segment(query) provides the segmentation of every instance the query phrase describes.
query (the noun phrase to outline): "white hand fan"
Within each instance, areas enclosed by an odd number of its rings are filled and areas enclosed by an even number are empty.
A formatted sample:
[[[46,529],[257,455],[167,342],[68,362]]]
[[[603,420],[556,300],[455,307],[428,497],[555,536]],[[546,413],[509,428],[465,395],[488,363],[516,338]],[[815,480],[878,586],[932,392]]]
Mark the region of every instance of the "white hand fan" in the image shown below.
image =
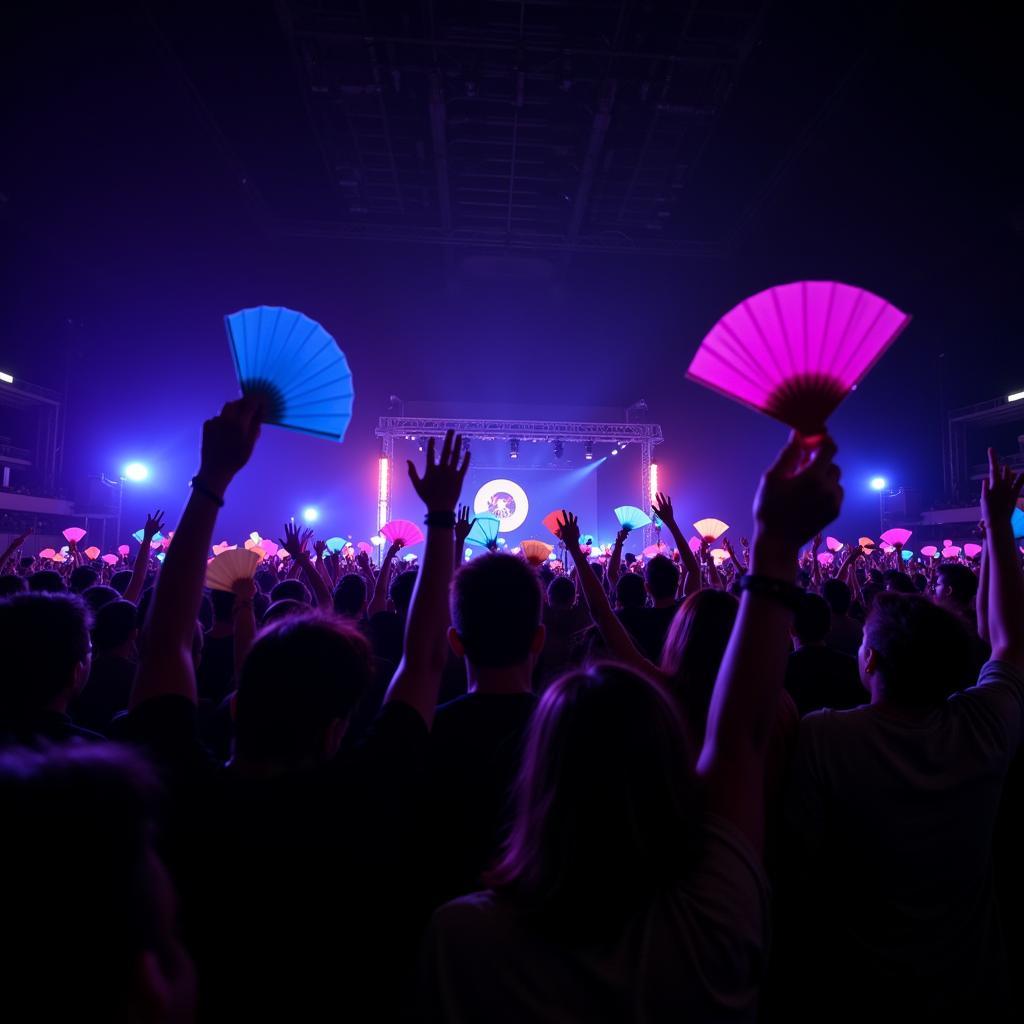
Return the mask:
[[[247,578],[253,578],[262,556],[251,550],[232,548],[224,551],[216,556],[208,565],[206,576],[206,586],[215,590],[231,591],[236,580]]]
[[[354,395],[351,372],[344,354],[333,337],[320,325],[301,313],[281,307],[262,306],[242,310],[224,317],[237,375],[243,394],[260,396],[264,403],[262,421],[300,432],[341,441],[351,418]]]

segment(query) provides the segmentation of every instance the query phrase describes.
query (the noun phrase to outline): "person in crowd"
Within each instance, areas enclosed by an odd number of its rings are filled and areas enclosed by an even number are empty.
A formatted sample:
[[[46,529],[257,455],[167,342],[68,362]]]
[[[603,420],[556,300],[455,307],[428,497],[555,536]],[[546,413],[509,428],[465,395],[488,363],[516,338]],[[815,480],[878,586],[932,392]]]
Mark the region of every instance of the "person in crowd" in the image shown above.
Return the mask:
[[[233,688],[235,672],[234,656],[235,642],[234,632],[235,608],[235,595],[229,591],[211,589],[209,594],[213,610],[213,625],[203,636],[202,654],[197,673],[197,683],[199,699],[216,706]]]
[[[801,716],[825,707],[840,710],[859,706],[867,701],[868,695],[861,683],[856,659],[832,649],[826,643],[831,624],[831,613],[827,600],[815,594],[808,593],[803,596],[794,616],[792,631],[795,650],[790,654],[786,673],[785,688],[794,701]]]
[[[1024,733],[1024,583],[1010,521],[1024,479],[1001,466],[990,449],[988,475],[982,487],[982,510],[988,541],[985,602],[992,655],[973,688],[960,689],[971,652],[969,634],[961,618],[922,597],[892,593],[877,596],[867,621],[858,663],[871,703],[850,711],[819,711],[803,718],[787,801],[789,901],[780,907],[780,918],[794,918],[793,982],[788,988],[796,1007],[837,1020],[858,1020],[884,1006],[892,1020],[1008,1020],[1006,970],[993,896],[992,835],[1004,779]]]
[[[354,621],[359,622],[363,620],[367,602],[367,590],[366,583],[363,577],[356,573],[347,573],[339,581],[333,592],[333,607],[336,613]]]
[[[421,970],[422,1013],[427,1019],[509,1021],[656,1019],[753,1019],[767,951],[769,894],[762,864],[765,759],[785,672],[797,555],[802,544],[837,516],[842,496],[832,440],[825,438],[810,455],[796,434],[762,480],[755,506],[757,527],[738,617],[715,686],[705,741],[695,769],[678,708],[661,685],[630,668],[600,664],[559,679],[542,697],[530,725],[511,833],[501,859],[489,876],[491,889],[447,904],[435,912],[426,938]],[[571,555],[580,544],[576,517],[566,513],[560,533]]]
[[[556,678],[572,666],[580,634],[591,624],[589,614],[577,599],[577,588],[573,578],[563,574],[553,577],[546,589],[546,600],[542,614],[545,631],[545,642],[535,676],[535,691],[542,692]]]
[[[828,605],[831,613],[831,624],[825,640],[826,646],[841,653],[856,658],[863,636],[863,625],[850,614],[853,596],[850,586],[841,579],[828,579],[823,584],[821,594]]]
[[[132,685],[137,667],[136,641],[138,631],[137,608],[126,600],[116,600],[105,605],[95,613],[92,631],[93,654],[88,680],[73,702],[72,713],[74,720],[83,726],[102,734],[107,734],[114,716],[127,708]]]

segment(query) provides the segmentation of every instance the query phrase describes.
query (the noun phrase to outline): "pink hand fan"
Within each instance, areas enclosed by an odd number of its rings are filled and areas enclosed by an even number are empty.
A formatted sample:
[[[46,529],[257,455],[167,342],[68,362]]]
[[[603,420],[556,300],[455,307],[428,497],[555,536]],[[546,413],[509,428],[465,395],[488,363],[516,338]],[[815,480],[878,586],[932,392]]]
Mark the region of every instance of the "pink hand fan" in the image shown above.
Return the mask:
[[[104,554],[101,560],[108,565],[115,565],[119,560],[117,555],[113,554]]]
[[[982,546],[975,543],[966,543],[963,547],[963,553],[969,558],[974,558],[981,554],[982,550]]]
[[[90,546],[84,550],[84,554],[91,560],[95,560],[100,554],[100,549],[95,546]]]
[[[416,524],[406,520],[392,520],[383,526],[379,532],[389,543],[401,542],[404,547],[419,543],[424,540],[423,532]]]
[[[770,288],[745,300],[720,319],[702,341],[686,374],[689,378],[791,426],[805,437],[823,434],[828,417],[895,340],[911,318],[869,291],[836,282],[802,281]]]
[[[71,543],[77,543],[85,536],[86,532],[84,529],[77,527],[68,527],[63,532],[64,537]]]
[[[126,544],[118,545],[117,553],[123,556],[127,556],[130,552],[130,546]]]
[[[267,557],[272,557],[278,553],[279,545],[269,539],[263,538],[258,546],[265,551]]]
[[[834,560],[834,554],[831,552],[822,552],[816,557],[819,563],[826,566],[832,564]]]
[[[942,552],[943,557],[948,558],[957,558],[961,552],[961,547],[954,545],[946,545]]]
[[[863,549],[867,550],[875,547],[875,543],[870,537],[860,537],[857,544]]]
[[[229,550],[233,550],[237,549],[237,545],[230,545],[227,541],[222,541],[221,543],[213,545],[212,550],[215,557]]]
[[[669,548],[667,544],[663,542],[658,542],[643,549],[642,553],[644,557],[649,559],[661,555],[669,555]]]
[[[546,561],[553,550],[553,546],[542,541],[532,539],[523,541],[520,547],[520,551],[531,565],[539,565]]]
[[[260,556],[251,550],[232,548],[218,554],[208,566],[206,574],[206,587],[223,591],[231,591],[236,580],[247,578],[252,578],[260,561]]]
[[[551,533],[557,537],[559,536],[558,529],[558,521],[562,519],[562,510],[556,509],[549,513],[543,518],[542,523]]]
[[[920,550],[921,555],[927,558],[933,558],[937,556],[938,550],[936,546],[932,545],[922,546]]]
[[[699,537],[691,537],[689,540],[688,545],[692,553],[696,554],[701,550],[702,542]]]
[[[693,524],[699,536],[709,543],[715,541],[726,532],[729,528],[727,524],[720,520],[712,518],[703,519]]]
[[[881,540],[887,544],[893,546],[898,545],[905,545],[912,535],[912,531],[901,528],[896,528],[885,531],[881,535]]]
[[[887,554],[891,554],[896,550],[894,545],[884,542],[881,545],[881,549],[883,553]]]
[[[953,545],[953,543],[952,539],[944,539],[943,542],[944,547],[949,547]]]
[[[63,551],[55,553],[52,557],[52,561],[59,564],[65,562],[67,558]]]
[[[834,553],[841,551],[844,546],[843,542],[834,537],[830,536],[826,538],[826,545],[829,550]]]
[[[367,555],[371,554],[373,550],[372,546],[368,543],[364,541],[359,541],[356,546],[359,552]]]
[[[38,557],[45,559],[53,559],[57,553],[54,548],[43,548],[39,553]]]

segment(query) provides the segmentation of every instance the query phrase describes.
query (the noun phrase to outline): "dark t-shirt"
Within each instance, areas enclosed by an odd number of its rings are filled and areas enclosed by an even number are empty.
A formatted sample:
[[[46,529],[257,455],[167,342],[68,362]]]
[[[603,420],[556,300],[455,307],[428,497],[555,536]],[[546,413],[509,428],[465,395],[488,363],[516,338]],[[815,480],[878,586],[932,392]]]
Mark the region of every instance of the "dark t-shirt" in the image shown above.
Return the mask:
[[[205,635],[202,656],[197,673],[197,691],[200,699],[218,705],[233,688],[234,672],[234,635],[213,637]]]
[[[520,765],[523,739],[537,699],[533,693],[491,694],[472,692],[438,707],[430,740],[429,802],[427,822],[435,867],[430,901],[435,904],[479,888],[481,874],[492,862],[503,837],[510,807],[509,796]]]
[[[663,608],[648,608],[624,609],[617,614],[643,655],[655,664],[659,662],[667,633],[678,609],[678,604]]]
[[[75,719],[81,725],[90,729],[106,733],[114,716],[127,707],[137,667],[135,661],[115,655],[99,654],[93,658],[88,681],[71,708]]]
[[[869,695],[860,682],[857,663],[854,658],[827,647],[805,646],[792,652],[789,656],[785,680],[785,688],[793,698],[801,717],[813,711],[827,708],[842,710],[857,707],[868,702]]]
[[[68,715],[57,711],[41,710],[13,718],[0,718],[0,749],[15,746],[25,746],[36,747],[42,744],[61,743],[73,741],[100,742],[105,738],[101,735],[84,727],[76,725]]]

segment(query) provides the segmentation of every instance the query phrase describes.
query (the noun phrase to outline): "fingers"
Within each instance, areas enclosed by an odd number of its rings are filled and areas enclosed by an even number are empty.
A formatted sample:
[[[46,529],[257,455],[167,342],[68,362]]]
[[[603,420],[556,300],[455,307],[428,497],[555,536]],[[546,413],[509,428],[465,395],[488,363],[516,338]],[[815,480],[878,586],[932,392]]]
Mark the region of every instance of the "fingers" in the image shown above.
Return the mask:
[[[436,463],[435,458],[435,438],[431,437],[428,440],[426,455],[426,468],[429,469],[434,467]]]
[[[407,460],[407,467],[409,476],[414,488],[418,488],[422,481],[415,466],[411,460]],[[432,455],[432,451],[430,451],[430,447],[432,444],[432,439],[428,444],[428,460]]]

